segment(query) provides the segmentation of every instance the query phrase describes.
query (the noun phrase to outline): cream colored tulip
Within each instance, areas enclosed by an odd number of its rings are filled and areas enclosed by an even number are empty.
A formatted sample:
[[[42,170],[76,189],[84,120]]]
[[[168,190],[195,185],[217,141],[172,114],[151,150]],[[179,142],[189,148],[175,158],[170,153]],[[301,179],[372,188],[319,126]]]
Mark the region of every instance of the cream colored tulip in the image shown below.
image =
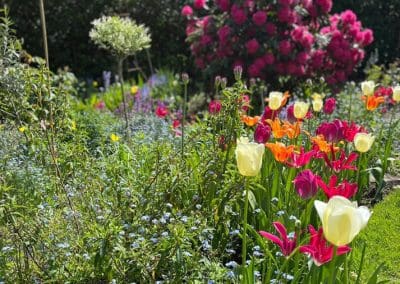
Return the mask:
[[[317,200],[313,203],[322,222],[323,230],[325,238],[334,245],[339,246],[345,245],[350,243],[360,231],[362,229],[366,226],[371,215],[371,213],[367,207],[363,206],[358,207],[356,202],[352,202],[344,197],[340,196],[334,196],[326,203]]]
[[[235,152],[237,163],[238,168],[241,175],[246,176],[256,176],[259,172],[261,168],[262,164],[263,155],[265,150],[264,144],[253,143],[248,141],[248,138],[242,137],[237,142],[237,146]]]
[[[322,110],[323,104],[323,95],[317,94],[319,93],[314,93],[312,96],[313,99],[312,104],[313,110],[316,112],[320,112]]]
[[[303,119],[307,114],[309,108],[309,104],[304,102],[298,101],[294,103],[294,114],[295,118],[299,119]]]
[[[375,86],[375,82],[373,81],[365,81],[361,83],[361,87],[363,95],[368,96],[373,95],[374,93]]]
[[[284,93],[280,92],[272,91],[274,92],[270,92],[269,97],[269,108],[272,110],[278,110],[281,106],[281,105],[283,98],[283,94]]]
[[[364,153],[369,151],[374,141],[375,137],[374,138],[371,134],[363,133],[357,133],[354,137],[354,143],[355,147],[358,152]]]
[[[400,86],[397,86],[393,88],[393,95],[392,97],[394,101],[398,103],[399,101],[400,103]]]

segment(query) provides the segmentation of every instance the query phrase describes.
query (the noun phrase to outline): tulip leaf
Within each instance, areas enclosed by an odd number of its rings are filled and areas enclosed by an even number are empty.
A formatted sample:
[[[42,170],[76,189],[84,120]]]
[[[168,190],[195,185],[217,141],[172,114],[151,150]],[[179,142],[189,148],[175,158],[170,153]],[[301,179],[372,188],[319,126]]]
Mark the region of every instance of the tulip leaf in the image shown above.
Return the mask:
[[[369,280],[367,284],[374,284],[378,283],[378,281],[378,275],[382,268],[383,268],[384,264],[385,263],[381,263],[377,268],[369,279]],[[379,282],[380,283],[386,283],[381,281],[382,282]]]
[[[253,211],[256,208],[257,204],[256,198],[254,194],[251,190],[249,190],[248,195],[248,200]]]

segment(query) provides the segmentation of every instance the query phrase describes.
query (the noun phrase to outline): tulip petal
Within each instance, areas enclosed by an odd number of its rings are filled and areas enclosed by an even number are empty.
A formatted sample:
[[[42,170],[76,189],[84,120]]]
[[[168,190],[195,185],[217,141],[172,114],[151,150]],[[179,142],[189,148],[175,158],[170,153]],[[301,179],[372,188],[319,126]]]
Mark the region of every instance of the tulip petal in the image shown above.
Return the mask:
[[[360,219],[361,223],[361,228],[359,229],[362,229],[367,225],[368,221],[371,216],[371,212],[370,211],[367,207],[363,206],[361,206],[357,209],[357,213]]]
[[[271,241],[281,247],[282,250],[283,247],[283,243],[281,239],[280,239],[276,236],[270,233],[263,231],[259,231],[259,234],[265,238],[269,239]]]
[[[273,222],[273,224],[275,228],[278,232],[283,240],[286,242],[287,240],[287,231],[283,224],[282,224],[279,222]]]
[[[327,206],[327,203],[321,202],[323,201],[315,200],[314,203],[314,205],[321,220],[323,220],[324,213]]]

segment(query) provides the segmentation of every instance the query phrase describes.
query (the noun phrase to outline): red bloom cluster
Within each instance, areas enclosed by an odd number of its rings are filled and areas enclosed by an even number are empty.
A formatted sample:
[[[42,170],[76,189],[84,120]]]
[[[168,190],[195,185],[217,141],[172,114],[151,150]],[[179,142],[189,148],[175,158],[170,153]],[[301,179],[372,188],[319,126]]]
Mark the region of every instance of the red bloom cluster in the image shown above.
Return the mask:
[[[280,0],[273,4],[267,4],[259,0],[214,0],[205,5],[205,1],[194,1],[194,7],[202,17],[196,15],[191,7],[187,5],[182,9],[182,15],[188,19],[186,32],[196,64],[201,69],[211,69],[215,70],[223,66],[242,66],[248,77],[274,80],[274,75],[288,75],[296,77],[308,78],[318,75],[326,75],[328,84],[333,84],[345,81],[352,72],[354,68],[364,57],[364,47],[369,45],[373,40],[373,34],[371,30],[362,28],[361,23],[353,12],[348,10],[340,14],[329,16],[332,6],[332,0]],[[308,16],[298,11],[308,11]]]
[[[353,142],[356,134],[361,132],[366,133],[366,131],[363,127],[358,125],[353,122],[349,123],[346,121],[336,119],[332,122],[324,122],[320,124],[316,131],[316,135],[323,135],[326,141],[331,142],[338,142],[342,140],[346,140],[348,142]]]

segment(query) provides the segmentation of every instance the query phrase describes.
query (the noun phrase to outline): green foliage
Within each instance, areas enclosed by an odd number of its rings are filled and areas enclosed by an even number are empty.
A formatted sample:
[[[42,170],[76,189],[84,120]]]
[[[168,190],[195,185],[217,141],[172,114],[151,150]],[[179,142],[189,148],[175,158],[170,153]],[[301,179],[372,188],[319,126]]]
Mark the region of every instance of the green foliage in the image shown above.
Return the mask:
[[[360,235],[360,240],[365,242],[367,246],[365,261],[370,264],[375,263],[384,263],[384,267],[379,274],[379,278],[389,280],[389,283],[396,283],[400,281],[400,275],[398,267],[400,266],[400,245],[396,238],[400,229],[398,218],[400,211],[400,190],[397,188],[382,201],[373,208],[373,214],[367,228]],[[362,274],[364,279],[371,276],[375,269],[372,265],[366,265]]]
[[[128,18],[123,18],[115,16],[109,17],[102,16],[102,18],[92,21],[93,27],[89,34],[90,38],[98,45],[102,48],[106,49],[113,53],[118,58],[124,58],[130,55],[133,55],[142,50],[150,47],[151,40],[148,29],[143,25],[137,25],[135,22]]]

